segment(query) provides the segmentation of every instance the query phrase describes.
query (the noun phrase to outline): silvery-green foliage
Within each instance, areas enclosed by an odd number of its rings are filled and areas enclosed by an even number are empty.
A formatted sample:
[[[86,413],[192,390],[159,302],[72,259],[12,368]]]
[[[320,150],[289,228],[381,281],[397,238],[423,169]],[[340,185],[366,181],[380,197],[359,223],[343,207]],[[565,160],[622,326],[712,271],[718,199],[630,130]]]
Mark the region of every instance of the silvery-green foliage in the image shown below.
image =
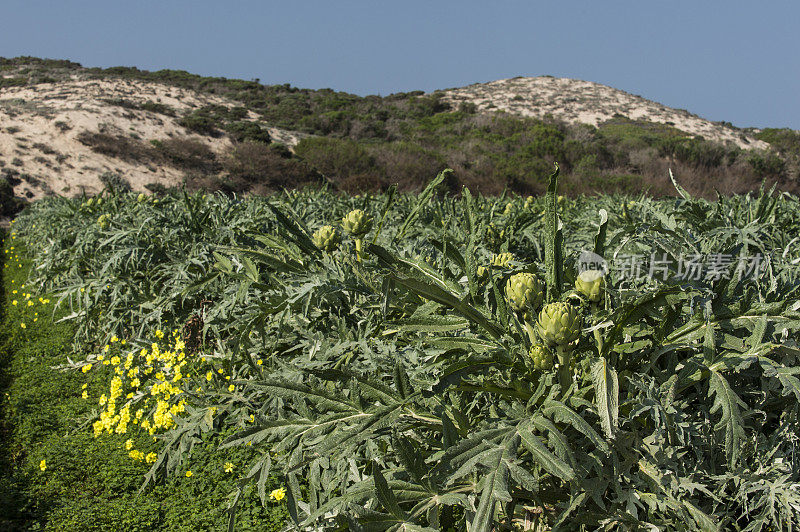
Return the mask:
[[[253,484],[263,497],[267,475],[276,471],[285,477],[290,515],[300,529],[385,530],[503,529],[529,522],[554,529],[781,530],[797,528],[800,517],[798,437],[800,296],[797,271],[800,210],[796,197],[768,192],[713,201],[689,197],[680,187],[678,199],[601,197],[576,199],[557,206],[556,175],[545,199],[487,198],[464,191],[460,198],[436,195],[441,176],[419,196],[394,194],[349,198],[322,191],[294,191],[264,199],[180,194],[138,203],[134,194],[113,196],[92,212],[81,211],[79,202],[57,197],[38,202],[19,218],[18,229],[36,256],[32,284],[55,291],[78,324],[76,343],[84,349],[113,335],[139,337],[163,323],[180,326],[193,315],[202,315],[206,355],[227,365],[240,392],[193,396],[188,414],[164,437],[162,451],[147,480],[178,467],[206,431],[234,431],[220,450],[248,444],[263,452],[242,480],[242,489]],[[772,257],[758,275],[740,279],[623,279],[611,270],[598,303],[572,292],[577,274],[573,260],[585,248],[611,260],[622,255],[761,254]],[[504,295],[508,278],[523,271],[545,280],[548,301],[561,301],[581,313],[583,330],[569,349],[568,388],[555,372],[535,369],[529,336]],[[311,240],[316,228],[337,223],[357,208],[375,220],[360,263],[348,242],[325,254]],[[492,255],[507,251],[518,260],[491,268]],[[107,228],[95,223],[100,214],[108,214]]]

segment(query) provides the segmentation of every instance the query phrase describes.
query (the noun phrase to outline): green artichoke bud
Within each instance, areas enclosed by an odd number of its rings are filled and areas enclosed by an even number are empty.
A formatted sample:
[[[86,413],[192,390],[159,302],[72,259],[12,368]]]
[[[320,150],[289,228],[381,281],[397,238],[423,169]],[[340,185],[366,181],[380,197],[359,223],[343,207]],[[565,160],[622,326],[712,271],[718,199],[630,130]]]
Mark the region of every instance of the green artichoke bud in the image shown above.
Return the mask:
[[[504,268],[509,265],[510,261],[515,260],[515,258],[513,254],[509,252],[501,253],[494,256],[491,263],[492,266],[500,268]]]
[[[503,214],[505,216],[512,214],[515,209],[513,202],[510,202],[506,204]]]
[[[341,240],[340,235],[334,227],[330,225],[326,225],[321,227],[312,235],[312,239],[315,246],[326,252],[332,252],[337,248]]]
[[[565,201],[566,203],[566,199],[564,196],[560,195],[557,198],[557,204],[559,207],[564,205]]]
[[[506,295],[512,308],[518,312],[528,312],[538,307],[541,303],[543,297],[542,284],[538,278],[533,274],[529,273],[517,273],[509,278],[506,284]]]
[[[600,301],[603,295],[605,282],[603,272],[599,270],[586,270],[579,274],[575,282],[575,286],[577,291],[590,301],[595,302]]]
[[[539,337],[549,346],[565,346],[577,339],[581,331],[581,316],[576,308],[564,302],[554,302],[546,305],[540,312],[536,328]]]
[[[94,202],[94,198],[90,198],[85,202],[85,206],[89,208],[90,208],[93,206]]]
[[[104,202],[102,197],[98,197],[96,201],[96,205],[99,206],[101,206],[103,203]]]
[[[529,353],[533,361],[534,369],[541,371],[544,371],[552,369],[554,364],[554,359],[552,354],[544,345],[533,345],[531,348]]]
[[[534,204],[534,197],[532,196],[528,196],[525,201],[524,206],[524,208],[530,210],[533,208]]]
[[[362,210],[357,209],[348,213],[342,220],[342,225],[345,232],[346,232],[355,238],[360,238],[368,233],[372,226],[372,218]]]
[[[107,214],[101,214],[97,220],[98,225],[103,229],[107,228],[109,224],[109,215]]]
[[[137,202],[142,203],[146,202],[147,201],[147,197],[146,194],[142,193],[140,193],[137,197]]]

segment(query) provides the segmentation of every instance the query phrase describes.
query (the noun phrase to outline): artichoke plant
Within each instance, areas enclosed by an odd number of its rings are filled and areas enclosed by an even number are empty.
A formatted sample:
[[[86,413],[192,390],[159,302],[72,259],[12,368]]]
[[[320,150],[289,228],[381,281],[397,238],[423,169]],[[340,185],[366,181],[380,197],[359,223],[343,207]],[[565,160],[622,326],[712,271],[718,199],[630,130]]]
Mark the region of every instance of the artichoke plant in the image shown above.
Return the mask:
[[[372,218],[362,210],[356,209],[349,212],[342,220],[342,226],[345,232],[351,235],[353,238],[360,239],[368,233],[372,226]]]
[[[359,263],[362,258],[362,238],[368,233],[372,226],[372,218],[361,209],[356,209],[349,212],[342,220],[342,226],[344,230],[354,238],[356,250],[356,258]]]
[[[490,263],[491,267],[502,268],[506,268],[512,260],[516,260],[512,253],[507,252],[494,255]],[[479,280],[484,281],[488,276],[488,268],[484,266],[477,266],[476,273]]]
[[[533,196],[529,196],[525,198],[524,208],[528,210],[532,210],[534,206],[534,202],[535,200]]]
[[[553,357],[551,352],[544,346],[540,344],[536,344],[531,347],[529,353],[533,362],[534,368],[539,371],[546,371],[553,368]]]
[[[547,345],[552,346],[562,347],[566,346],[578,338],[581,330],[580,315],[576,308],[564,302],[554,302],[546,305],[542,310],[539,315],[537,326],[537,331],[540,337]]]
[[[510,305],[516,312],[523,313],[526,322],[530,320],[530,312],[535,310],[541,303],[543,296],[542,282],[534,274],[528,273],[517,273],[509,278],[506,284],[506,295],[509,301]]]
[[[341,240],[339,232],[332,225],[326,225],[319,228],[312,236],[312,241],[317,248],[329,253],[336,250]]]
[[[571,358],[570,353],[571,349],[570,344],[579,337],[581,330],[581,315],[575,307],[563,302],[554,302],[546,305],[540,312],[536,328],[539,336],[548,346],[555,347],[559,364],[559,380],[563,389],[568,388],[572,380]]]
[[[504,268],[508,266],[511,261],[516,260],[513,254],[509,252],[505,252],[496,255],[492,258],[491,265],[500,268]]]
[[[101,214],[97,220],[98,225],[103,229],[107,228],[109,224],[109,215],[107,214]]]
[[[579,274],[575,282],[576,290],[581,294],[589,301],[595,303],[599,302],[603,296],[605,284],[603,272],[599,270],[586,270]]]

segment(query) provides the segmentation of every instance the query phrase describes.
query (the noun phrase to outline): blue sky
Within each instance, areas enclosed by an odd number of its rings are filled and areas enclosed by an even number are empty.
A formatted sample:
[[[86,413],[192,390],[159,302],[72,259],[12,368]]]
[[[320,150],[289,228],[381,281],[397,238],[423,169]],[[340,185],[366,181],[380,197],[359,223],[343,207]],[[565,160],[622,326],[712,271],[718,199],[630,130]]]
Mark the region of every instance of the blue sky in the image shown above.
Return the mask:
[[[414,1],[216,1],[196,0],[78,1],[0,0],[0,56],[28,55],[75,60],[86,66],[135,66],[151,70],[174,68],[200,74],[249,79],[258,78],[264,83],[285,83],[308,88],[331,88],[363,95],[446,88],[522,75],[551,75],[599,82],[716,120],[728,121],[740,126],[800,128],[800,1],[745,2],[736,0],[610,1]]]

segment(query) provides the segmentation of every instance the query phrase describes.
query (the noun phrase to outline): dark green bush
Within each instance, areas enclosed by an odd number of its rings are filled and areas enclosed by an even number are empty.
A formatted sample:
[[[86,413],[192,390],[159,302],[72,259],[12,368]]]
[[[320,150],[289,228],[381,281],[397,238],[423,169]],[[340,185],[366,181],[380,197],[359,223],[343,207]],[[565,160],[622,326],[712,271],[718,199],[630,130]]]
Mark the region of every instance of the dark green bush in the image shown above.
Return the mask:
[[[242,142],[247,140],[251,141],[260,142],[267,144],[271,142],[271,138],[268,131],[255,122],[240,121],[236,121],[225,126],[225,131],[229,133],[233,139],[238,142]]]
[[[764,153],[754,153],[749,156],[747,160],[750,165],[758,177],[774,177],[782,175],[786,167],[786,161],[774,153],[768,152]]]
[[[211,136],[218,136],[220,124],[211,117],[197,112],[193,112],[181,118],[178,123],[182,126],[191,131],[202,135]]]
[[[223,161],[223,168],[227,174],[227,178],[219,182],[220,186],[227,192],[242,192],[250,190],[258,192],[303,186],[312,183],[320,182],[321,176],[312,168],[301,161],[294,158],[285,158],[280,153],[264,143],[251,141],[244,141],[233,146]]]
[[[132,188],[129,181],[119,173],[107,171],[99,176],[101,183],[113,193],[119,193],[130,192]]]
[[[331,178],[344,178],[355,175],[371,174],[380,173],[381,171],[374,157],[360,144],[351,140],[317,137],[310,137],[302,140],[295,146],[295,153],[310,164],[324,175]]]
[[[800,131],[796,131],[788,128],[767,128],[755,134],[755,137],[772,145],[777,151],[790,154],[800,155]]]
[[[28,78],[20,77],[12,77],[8,78],[0,77],[0,88],[15,87],[25,86],[28,82]]]

